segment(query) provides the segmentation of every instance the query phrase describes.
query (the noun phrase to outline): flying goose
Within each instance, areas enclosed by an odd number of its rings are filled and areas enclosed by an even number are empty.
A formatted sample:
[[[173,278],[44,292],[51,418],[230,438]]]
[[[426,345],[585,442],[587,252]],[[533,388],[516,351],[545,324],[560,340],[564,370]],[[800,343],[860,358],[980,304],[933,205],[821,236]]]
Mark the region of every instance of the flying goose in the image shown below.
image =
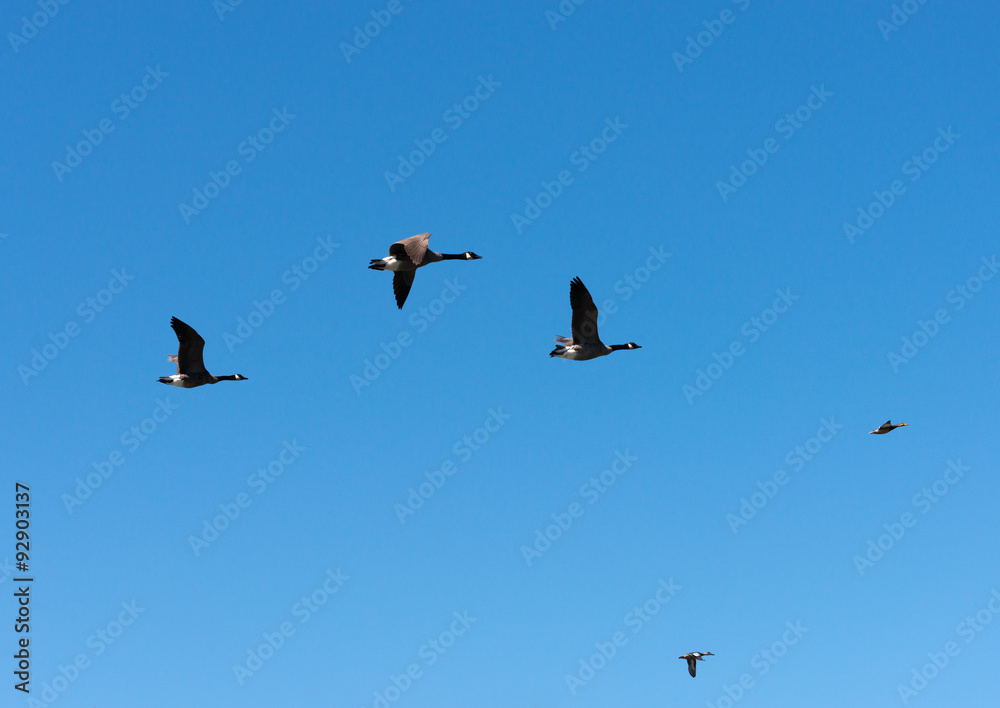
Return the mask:
[[[207,371],[203,362],[203,352],[205,341],[193,328],[175,317],[171,317],[171,326],[179,341],[178,355],[168,355],[168,361],[176,362],[178,373],[174,375],[160,377],[159,382],[170,385],[186,388],[192,388],[206,384],[213,384],[223,380],[245,381],[247,377],[240,375],[213,376]]]
[[[459,254],[445,254],[434,252],[428,248],[430,233],[422,233],[394,243],[389,247],[389,257],[382,259],[371,259],[370,269],[394,271],[393,288],[398,309],[402,309],[413,283],[416,270],[420,267],[443,260],[474,260],[482,258],[471,251]]]
[[[572,338],[560,336],[555,338],[557,345],[550,355],[572,360],[587,360],[607,355],[614,351],[629,349],[637,349],[642,347],[632,342],[621,345],[604,345],[599,338],[597,326],[598,311],[589,292],[578,276],[571,281],[570,300],[573,313],[571,326]]]
[[[704,661],[703,657],[714,655],[710,652],[690,652],[677,658],[687,660],[689,673],[692,677],[696,677],[696,661]]]
[[[877,428],[869,433],[872,434],[886,434],[899,427],[907,426],[907,423],[892,424],[890,419]]]

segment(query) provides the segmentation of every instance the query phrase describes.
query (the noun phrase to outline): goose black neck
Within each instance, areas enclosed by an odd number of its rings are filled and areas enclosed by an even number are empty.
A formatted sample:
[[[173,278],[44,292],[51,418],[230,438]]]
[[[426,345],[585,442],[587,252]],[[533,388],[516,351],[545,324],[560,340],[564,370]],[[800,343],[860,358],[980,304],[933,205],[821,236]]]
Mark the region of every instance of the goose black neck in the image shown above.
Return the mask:
[[[441,254],[441,260],[450,260],[465,259],[465,254],[463,253],[461,254]]]

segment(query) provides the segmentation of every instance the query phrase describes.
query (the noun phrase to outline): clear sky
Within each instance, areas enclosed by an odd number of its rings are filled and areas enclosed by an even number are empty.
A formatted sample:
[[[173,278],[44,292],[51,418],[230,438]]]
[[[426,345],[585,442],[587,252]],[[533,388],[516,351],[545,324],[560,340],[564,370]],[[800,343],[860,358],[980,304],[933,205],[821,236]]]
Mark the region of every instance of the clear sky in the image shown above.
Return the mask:
[[[3,324],[2,607],[0,704],[16,706],[527,706],[995,706],[1000,641],[1000,547],[997,542],[998,228],[999,11],[995,3],[719,0],[693,3],[527,2],[212,3],[116,5],[15,0],[1,14],[0,309]],[[553,336],[570,334],[569,281],[579,275],[600,307],[603,341],[643,347],[585,363],[548,358]],[[484,257],[421,268],[403,311],[395,309],[390,275],[365,268],[394,242],[427,231],[434,250]],[[177,349],[171,315],[202,333],[208,370],[250,379],[186,391],[157,383]],[[15,633],[15,481],[30,487],[30,633]],[[30,637],[30,696],[13,688],[17,639]],[[713,651],[692,680],[678,655]],[[883,437],[867,434],[888,418],[910,424]]]

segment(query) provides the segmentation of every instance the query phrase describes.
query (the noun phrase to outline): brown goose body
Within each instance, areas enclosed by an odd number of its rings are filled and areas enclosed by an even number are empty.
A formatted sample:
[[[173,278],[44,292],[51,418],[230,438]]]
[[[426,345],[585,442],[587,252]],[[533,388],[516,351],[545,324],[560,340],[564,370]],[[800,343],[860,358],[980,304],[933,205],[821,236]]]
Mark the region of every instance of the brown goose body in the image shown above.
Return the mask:
[[[413,283],[416,270],[428,264],[446,260],[476,260],[482,257],[470,251],[459,254],[446,254],[435,252],[429,249],[430,233],[423,233],[398,241],[390,246],[388,258],[371,260],[369,268],[375,270],[388,270],[394,272],[393,289],[398,308],[402,309]]]

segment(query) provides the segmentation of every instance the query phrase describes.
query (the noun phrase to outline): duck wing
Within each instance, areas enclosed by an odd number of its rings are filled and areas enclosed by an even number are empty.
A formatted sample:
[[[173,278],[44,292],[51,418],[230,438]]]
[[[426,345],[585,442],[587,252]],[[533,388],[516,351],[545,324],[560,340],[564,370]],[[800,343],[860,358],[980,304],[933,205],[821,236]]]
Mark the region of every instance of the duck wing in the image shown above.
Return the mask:
[[[393,244],[390,248],[390,255],[401,258],[405,255],[417,267],[422,265],[428,249],[430,233],[424,233],[400,241]]]
[[[579,344],[583,343],[602,345],[599,337],[597,324],[598,310],[589,292],[578,276],[571,281],[570,298],[572,310],[572,335],[574,343]]]
[[[688,669],[689,672],[692,677],[696,677],[696,659],[693,657],[687,657]]]
[[[393,283],[393,290],[398,308],[401,309],[407,298],[414,281],[415,271],[398,271],[394,272]]]
[[[171,326],[177,336],[179,343],[178,355],[172,359],[177,361],[178,374],[192,374],[207,373],[203,360],[204,339],[191,327],[175,317],[171,317]]]

